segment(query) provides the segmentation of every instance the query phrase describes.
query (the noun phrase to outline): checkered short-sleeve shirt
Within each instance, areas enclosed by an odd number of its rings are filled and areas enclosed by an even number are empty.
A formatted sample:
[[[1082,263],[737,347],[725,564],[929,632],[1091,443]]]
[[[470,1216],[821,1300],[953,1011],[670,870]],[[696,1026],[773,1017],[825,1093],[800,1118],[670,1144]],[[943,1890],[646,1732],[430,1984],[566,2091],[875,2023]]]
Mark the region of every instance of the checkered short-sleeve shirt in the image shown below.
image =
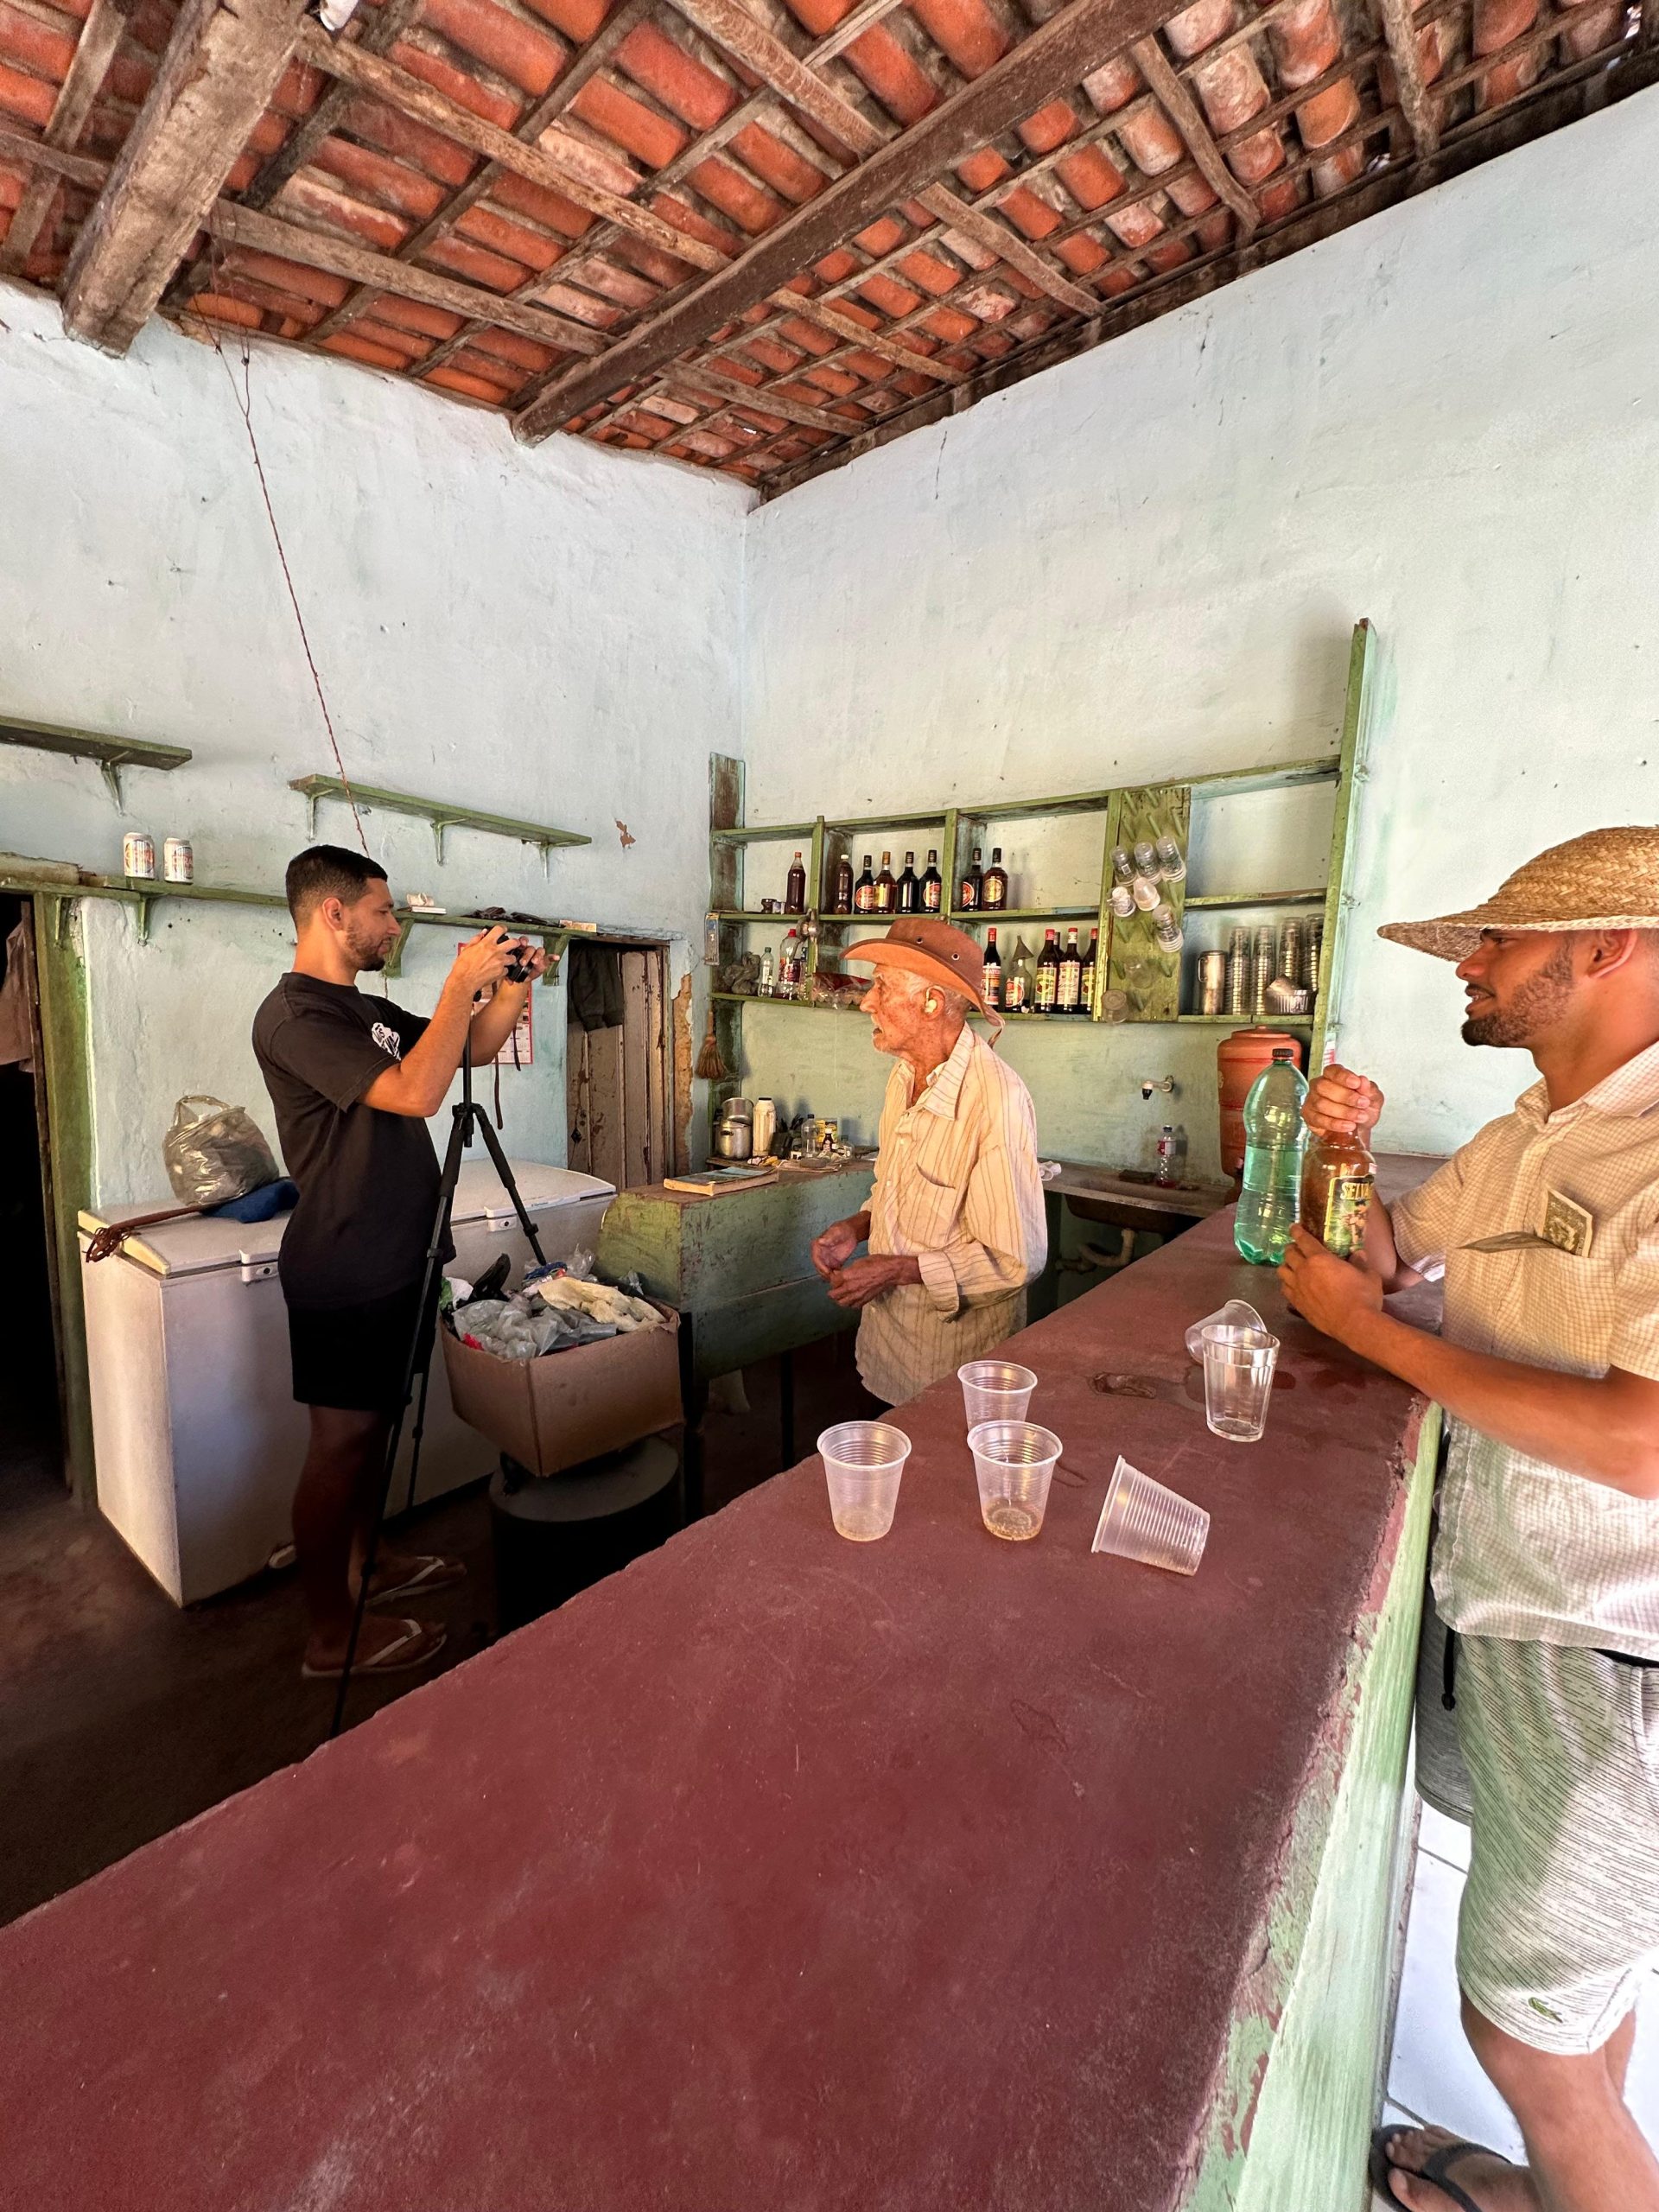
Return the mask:
[[[1637,1055],[1574,1103],[1551,1114],[1541,1082],[1389,1211],[1400,1258],[1427,1275],[1444,1274],[1446,1340],[1497,1357],[1575,1375],[1602,1376],[1613,1367],[1659,1382],[1659,1045]],[[1459,1633],[1611,1648],[1659,1659],[1659,1501],[1637,1498],[1509,1448],[1461,1421],[1452,1421],[1433,1579],[1440,1612]],[[1552,1192],[1588,1211],[1594,1227],[1589,1252],[1580,1256],[1552,1246],[1472,1251],[1473,1241],[1540,1228]]]

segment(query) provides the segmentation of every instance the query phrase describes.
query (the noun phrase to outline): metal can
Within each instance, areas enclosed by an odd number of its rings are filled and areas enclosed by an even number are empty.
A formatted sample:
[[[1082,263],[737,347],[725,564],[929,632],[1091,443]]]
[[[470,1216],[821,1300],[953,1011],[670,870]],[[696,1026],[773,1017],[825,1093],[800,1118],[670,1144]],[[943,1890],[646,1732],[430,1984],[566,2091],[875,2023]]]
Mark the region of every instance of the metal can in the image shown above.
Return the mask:
[[[1210,950],[1201,954],[1198,962],[1199,1013],[1208,1015],[1218,1015],[1226,1011],[1240,1011],[1238,1007],[1228,1008],[1226,1003],[1229,957],[1224,950]]]
[[[190,841],[181,836],[168,836],[164,840],[163,853],[164,880],[171,883],[189,885],[194,880],[194,861],[193,849]]]
[[[128,832],[123,838],[123,871],[130,879],[153,880],[156,874],[156,855],[153,838],[145,833]]]

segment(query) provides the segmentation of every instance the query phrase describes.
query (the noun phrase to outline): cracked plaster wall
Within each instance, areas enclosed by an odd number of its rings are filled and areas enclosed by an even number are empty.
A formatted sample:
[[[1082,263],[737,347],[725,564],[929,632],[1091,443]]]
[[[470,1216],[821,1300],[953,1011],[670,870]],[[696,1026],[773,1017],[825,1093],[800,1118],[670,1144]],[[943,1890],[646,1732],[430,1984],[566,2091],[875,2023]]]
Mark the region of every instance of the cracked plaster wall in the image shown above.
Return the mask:
[[[587,831],[593,845],[555,856],[550,884],[533,850],[454,830],[439,869],[425,823],[382,812],[365,818],[370,844],[398,888],[423,888],[456,910],[486,902],[674,935],[672,989],[700,952],[707,888],[707,754],[734,747],[739,722],[743,490],[716,478],[632,462],[572,439],[518,448],[501,422],[381,379],[268,346],[252,359],[252,410],[274,501],[349,772],[359,779]],[[226,368],[212,350],[153,325],[118,363],[63,337],[55,303],[0,287],[0,714],[188,745],[196,758],[173,774],[129,771],[119,815],[92,766],[0,747],[0,848],[118,872],[124,830],[190,835],[200,881],[278,889],[285,861],[307,841],[304,807],[289,779],[334,770]],[[254,1007],[291,955],[286,916],[274,910],[160,903],[146,948],[118,905],[87,901],[80,908],[88,961],[99,1197],[105,1204],[166,1194],[159,1145],[178,1094],[201,1090],[245,1103],[273,1127],[247,1038]],[[554,1162],[565,1157],[563,990],[537,992],[537,1065],[502,1073],[508,1149]],[[405,1006],[429,1011],[454,947],[448,930],[420,929],[392,992]],[[353,844],[349,813],[327,804],[318,835]]]

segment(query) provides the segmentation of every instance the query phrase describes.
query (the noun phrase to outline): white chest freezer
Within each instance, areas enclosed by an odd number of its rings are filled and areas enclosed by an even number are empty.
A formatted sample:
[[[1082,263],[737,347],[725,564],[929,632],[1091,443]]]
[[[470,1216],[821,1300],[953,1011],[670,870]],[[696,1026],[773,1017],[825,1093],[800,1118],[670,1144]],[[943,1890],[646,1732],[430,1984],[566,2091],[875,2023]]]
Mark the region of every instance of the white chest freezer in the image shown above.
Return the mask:
[[[181,1605],[204,1599],[258,1572],[291,1541],[291,1500],[308,1436],[306,1413],[292,1401],[285,1305],[276,1272],[286,1217],[255,1226],[198,1217],[137,1232],[113,1258],[88,1266],[85,1247],[96,1229],[165,1205],[160,1199],[80,1215],[82,1270],[99,1509],[157,1581]],[[516,1160],[509,1164],[549,1261],[596,1248],[601,1218],[615,1191],[599,1178]],[[454,1208],[453,1274],[474,1280],[503,1249],[512,1255],[514,1281],[532,1255],[505,1190],[486,1157],[462,1164]],[[490,1473],[493,1449],[453,1413],[442,1357],[433,1362],[417,1497],[428,1499]],[[413,1409],[410,1410],[391,1503],[399,1510],[407,1494]]]

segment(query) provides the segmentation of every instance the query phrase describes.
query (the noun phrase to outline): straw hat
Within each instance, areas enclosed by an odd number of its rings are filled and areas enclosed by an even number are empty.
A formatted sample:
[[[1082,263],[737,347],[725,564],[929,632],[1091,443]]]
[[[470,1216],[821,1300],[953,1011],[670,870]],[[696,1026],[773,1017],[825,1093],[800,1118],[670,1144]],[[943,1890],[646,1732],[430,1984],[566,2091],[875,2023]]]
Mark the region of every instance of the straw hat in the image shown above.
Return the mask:
[[[885,938],[864,942],[844,952],[844,963],[897,967],[934,984],[964,995],[982,1014],[988,1014],[983,995],[983,955],[974,939],[937,917],[907,916],[894,922]]]
[[[1377,932],[1386,939],[1449,960],[1461,960],[1475,949],[1484,931],[1552,933],[1613,929],[1659,930],[1659,826],[1599,829],[1548,849],[1512,873],[1491,898],[1475,908],[1417,923],[1387,925]]]

